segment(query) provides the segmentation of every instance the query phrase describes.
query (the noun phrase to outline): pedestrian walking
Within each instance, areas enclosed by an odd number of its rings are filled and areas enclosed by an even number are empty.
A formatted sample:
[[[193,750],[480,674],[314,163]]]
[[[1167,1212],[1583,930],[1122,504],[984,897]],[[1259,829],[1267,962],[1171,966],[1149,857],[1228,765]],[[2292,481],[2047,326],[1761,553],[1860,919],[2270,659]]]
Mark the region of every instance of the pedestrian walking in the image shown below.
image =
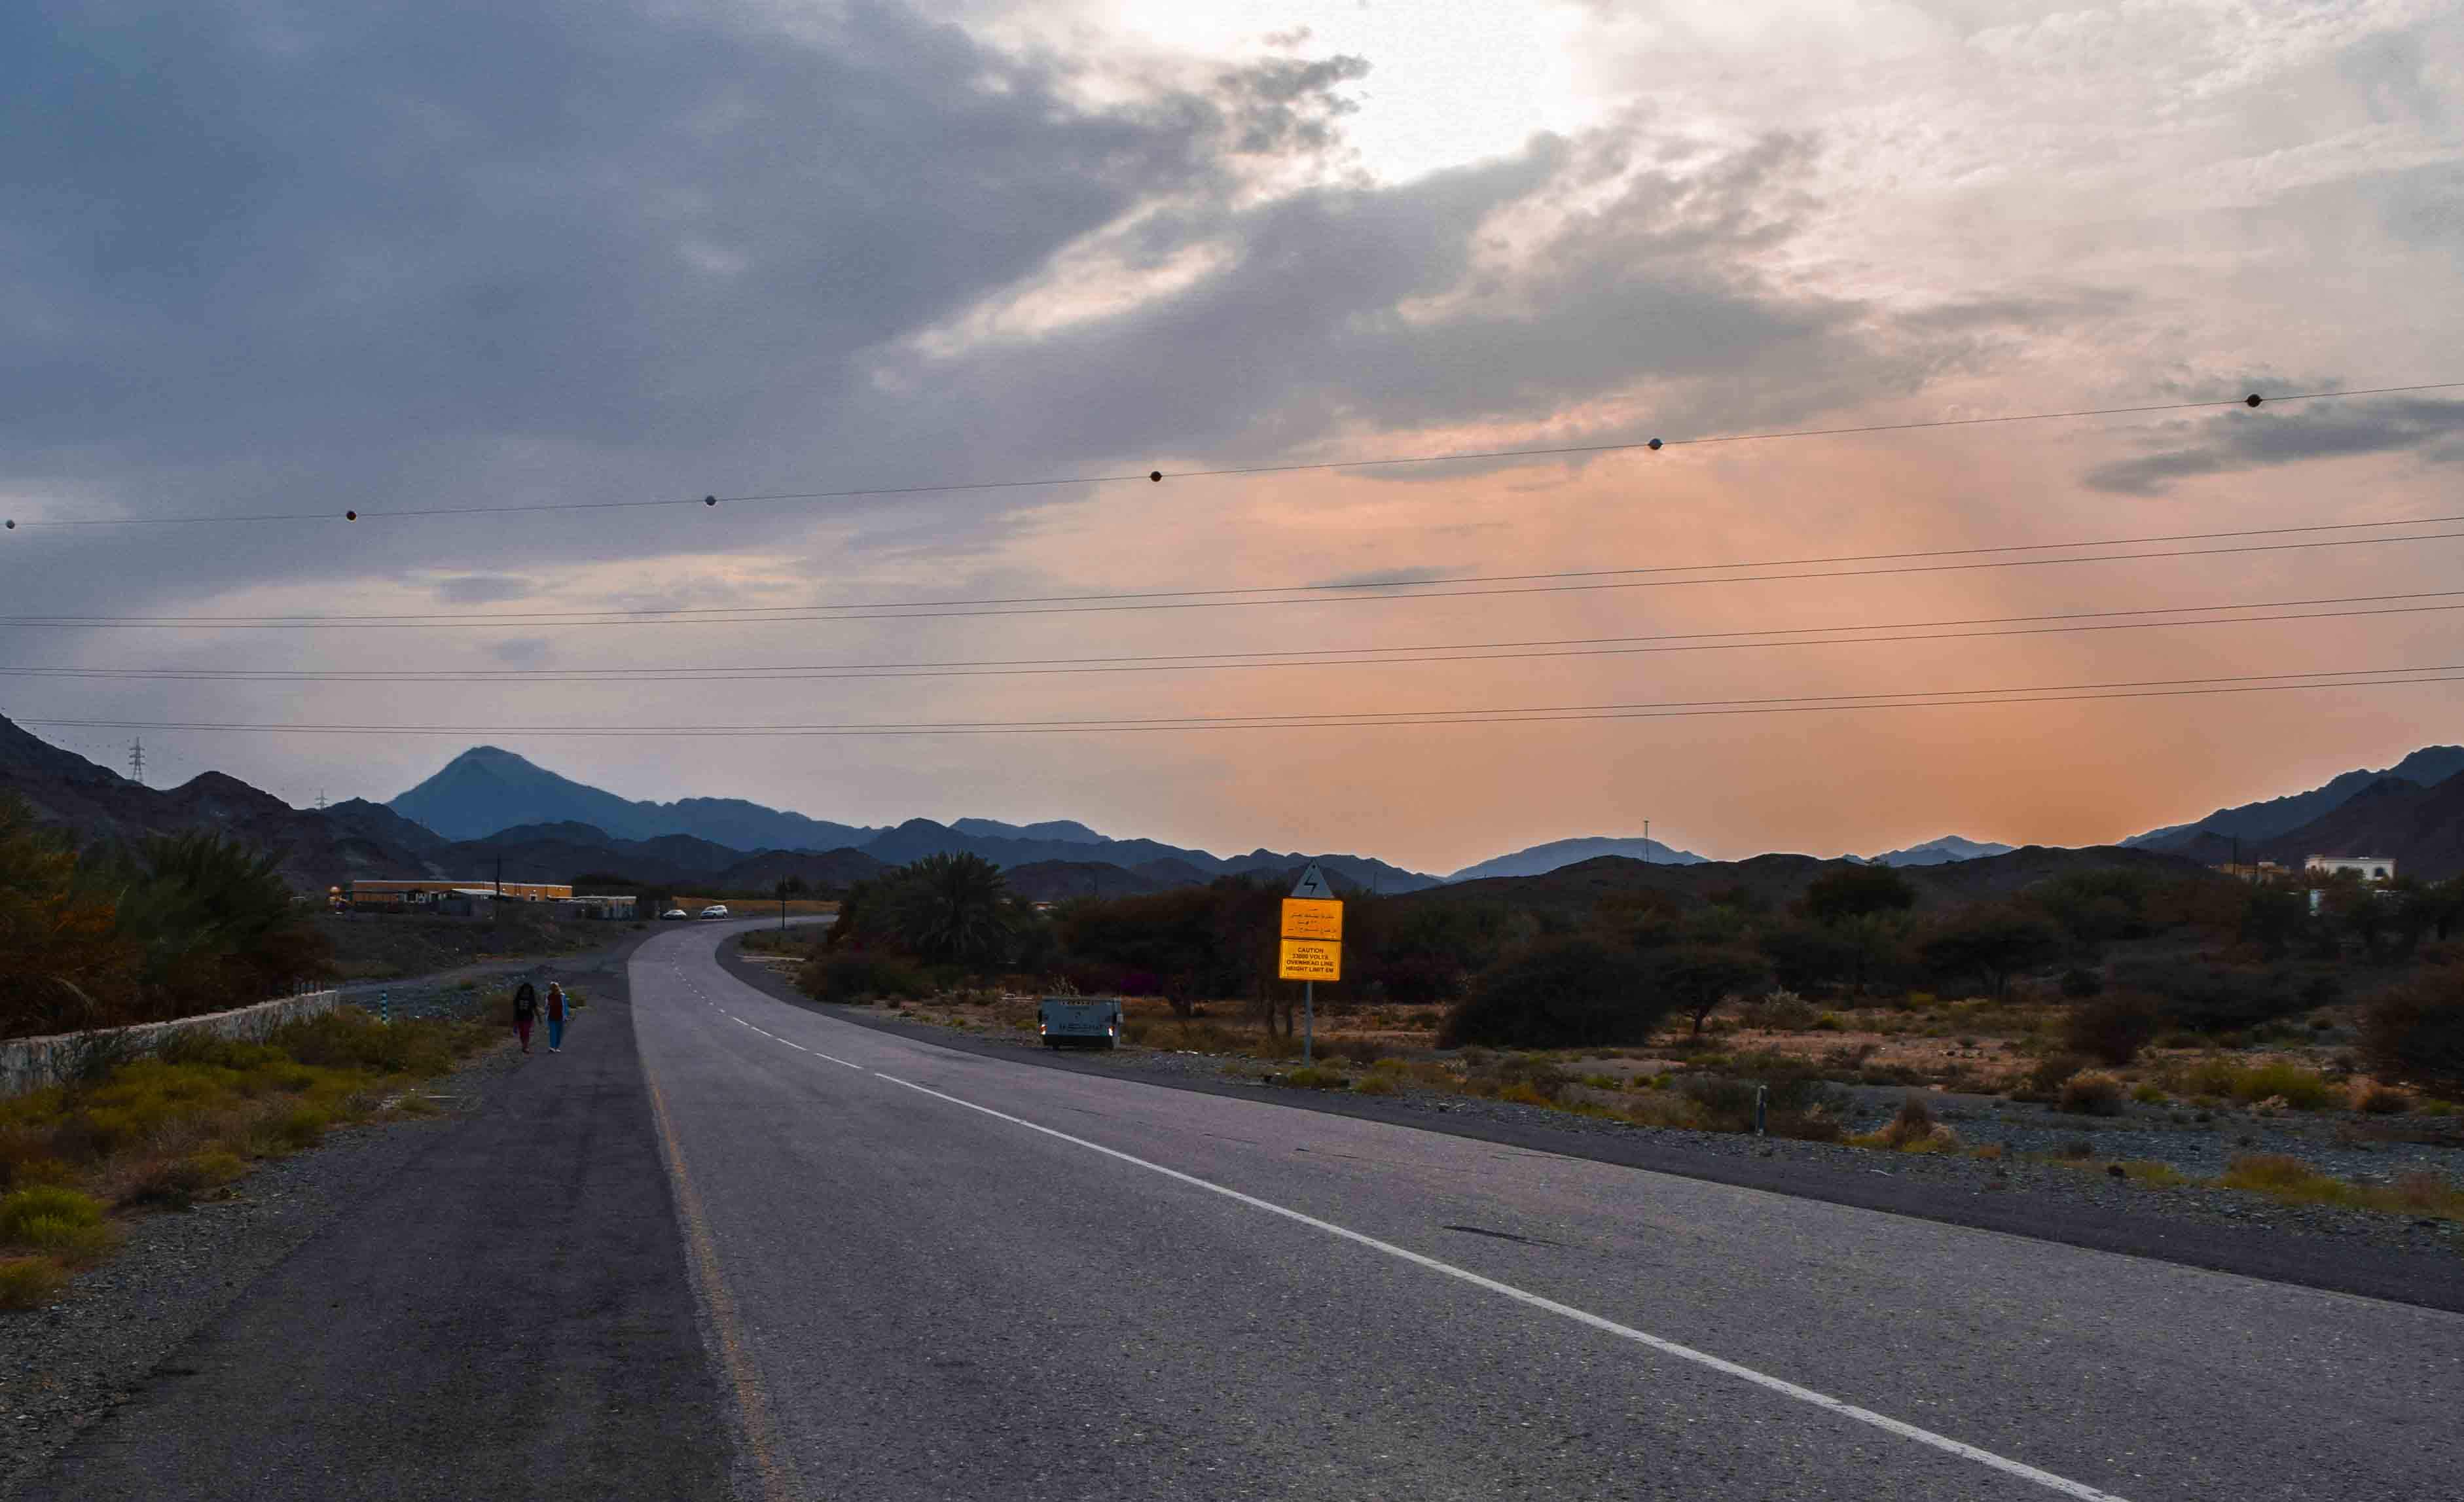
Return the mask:
[[[568,1002],[560,983],[549,982],[544,1000],[544,1014],[546,1022],[548,1051],[552,1054],[561,1052],[561,1042],[569,1013]]]
[[[513,999],[514,1024],[521,1043],[522,1053],[531,1053],[530,1043],[534,1021],[539,1010],[538,991],[527,979],[517,987]]]

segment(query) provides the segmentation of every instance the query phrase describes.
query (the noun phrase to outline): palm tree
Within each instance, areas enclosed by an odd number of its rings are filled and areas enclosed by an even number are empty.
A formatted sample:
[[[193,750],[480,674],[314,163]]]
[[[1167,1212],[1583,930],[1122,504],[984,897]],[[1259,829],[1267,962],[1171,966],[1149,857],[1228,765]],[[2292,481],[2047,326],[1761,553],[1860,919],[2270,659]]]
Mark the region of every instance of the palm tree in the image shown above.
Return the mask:
[[[924,959],[968,963],[997,958],[1009,937],[1010,917],[1005,880],[998,866],[978,855],[946,852],[919,859],[898,873],[889,897],[890,925],[901,943]]]

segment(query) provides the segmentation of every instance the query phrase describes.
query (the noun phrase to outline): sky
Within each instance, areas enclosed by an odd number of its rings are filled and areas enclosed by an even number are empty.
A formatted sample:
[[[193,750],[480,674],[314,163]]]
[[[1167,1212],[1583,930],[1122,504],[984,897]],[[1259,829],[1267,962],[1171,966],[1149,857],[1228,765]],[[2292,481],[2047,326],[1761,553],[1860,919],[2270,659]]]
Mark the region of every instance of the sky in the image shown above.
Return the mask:
[[[0,30],[0,712],[115,767],[142,733],[150,782],[221,769],[294,801],[396,795],[479,741],[629,796],[736,795],[842,821],[1058,817],[1190,846],[1356,851],[1440,872],[1547,838],[1642,833],[1706,855],[1872,852],[1952,833],[2016,843],[2102,842],[2464,738],[2454,681],[2350,684],[2353,671],[2464,665],[2464,594],[2456,571],[2464,522],[2141,546],[2206,555],[2065,564],[2048,544],[2464,516],[2464,387],[2243,407],[2237,398],[2464,382],[2464,35],[2447,3],[2040,5],[821,3],[124,3],[9,6]],[[1743,702],[2297,675],[2346,674],[2332,687],[1841,709]],[[2057,632],[2009,618],[2357,599],[2273,610],[2315,619]],[[1666,447],[1206,476],[1194,471],[1640,442]],[[1715,438],[2116,407],[2166,412],[1715,443]],[[656,728],[919,725],[926,734],[685,737]],[[1915,625],[1925,640],[1809,642],[1807,629]],[[1136,729],[1120,720],[1273,716],[1298,726]],[[1528,711],[1676,704],[1699,712],[1535,720]],[[1991,547],[2041,550],[1879,563],[1780,563]],[[464,682],[203,676],[462,673]],[[1421,723],[1327,725],[1327,712],[1416,715]]]

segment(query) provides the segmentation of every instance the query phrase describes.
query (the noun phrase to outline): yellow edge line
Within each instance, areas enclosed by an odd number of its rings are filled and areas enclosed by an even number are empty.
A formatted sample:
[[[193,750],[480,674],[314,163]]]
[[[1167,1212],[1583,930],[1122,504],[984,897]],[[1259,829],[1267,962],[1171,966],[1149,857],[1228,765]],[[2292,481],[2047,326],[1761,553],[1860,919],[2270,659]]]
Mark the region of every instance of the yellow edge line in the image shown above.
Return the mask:
[[[734,1303],[725,1284],[700,1199],[688,1175],[679,1143],[660,1090],[646,1069],[645,1074],[664,1157],[673,1185],[690,1259],[709,1311],[726,1375],[737,1400],[741,1424],[765,1502],[791,1502],[793,1495],[778,1457],[779,1434],[769,1403],[748,1354]]]

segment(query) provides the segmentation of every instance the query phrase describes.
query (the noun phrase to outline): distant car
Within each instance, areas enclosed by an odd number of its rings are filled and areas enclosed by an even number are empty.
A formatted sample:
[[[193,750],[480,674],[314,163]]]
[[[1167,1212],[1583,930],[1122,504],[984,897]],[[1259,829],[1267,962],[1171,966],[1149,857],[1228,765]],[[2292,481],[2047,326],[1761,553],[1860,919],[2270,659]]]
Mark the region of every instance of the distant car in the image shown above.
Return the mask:
[[[689,914],[681,908],[671,908],[660,914],[663,920],[685,920],[689,918]]]
[[[699,917],[704,920],[723,920],[731,916],[725,903],[708,905],[700,911]]]

